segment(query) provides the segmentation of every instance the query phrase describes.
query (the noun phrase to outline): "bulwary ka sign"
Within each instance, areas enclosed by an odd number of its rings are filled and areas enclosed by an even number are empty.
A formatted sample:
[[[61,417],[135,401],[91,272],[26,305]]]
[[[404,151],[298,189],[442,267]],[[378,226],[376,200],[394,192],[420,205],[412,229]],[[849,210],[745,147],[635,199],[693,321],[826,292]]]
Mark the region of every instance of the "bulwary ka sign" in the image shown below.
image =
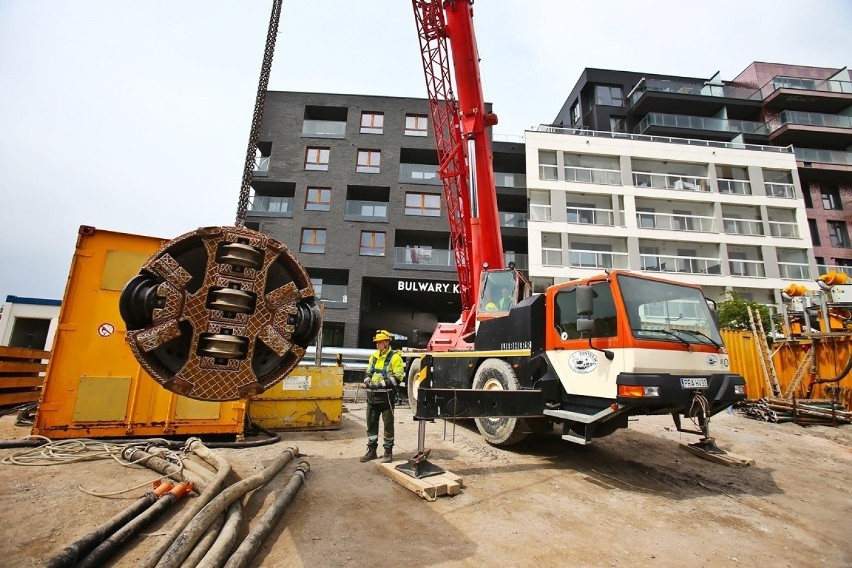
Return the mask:
[[[397,291],[416,292],[424,292],[454,294],[457,295],[460,293],[459,285],[453,282],[420,280],[398,280],[397,287]]]

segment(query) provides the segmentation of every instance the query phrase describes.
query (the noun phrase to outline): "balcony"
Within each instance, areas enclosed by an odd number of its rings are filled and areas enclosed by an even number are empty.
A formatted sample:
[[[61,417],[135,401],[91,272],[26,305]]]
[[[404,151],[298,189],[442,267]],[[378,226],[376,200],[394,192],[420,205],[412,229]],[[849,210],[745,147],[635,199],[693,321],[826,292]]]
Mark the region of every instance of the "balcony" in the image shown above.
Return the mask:
[[[723,194],[744,195],[752,195],[752,191],[750,181],[746,180],[742,180],[718,178],[717,181],[719,193]]]
[[[811,278],[808,264],[804,263],[782,262],[778,262],[781,278],[785,279],[806,280],[810,280]]]
[[[794,185],[789,183],[764,182],[767,196],[777,198],[795,199],[796,197]]]
[[[628,253],[624,252],[617,252],[575,249],[571,249],[569,253],[569,266],[574,268],[597,269],[624,269],[628,268]]]
[[[691,134],[699,137],[729,141],[741,134],[758,139],[765,139],[765,135],[761,134],[754,135],[764,124],[752,121],[723,119],[708,117],[659,113],[648,113],[635,128],[634,132],[638,134],[667,135]]]
[[[715,217],[709,216],[704,216],[647,212],[637,212],[637,224],[640,229],[651,229],[681,231],[716,233]]]
[[[751,236],[764,236],[762,221],[758,220],[748,220],[733,218],[723,218],[723,226],[725,234]]]
[[[852,104],[852,82],[828,79],[824,80],[818,79],[780,76],[776,76],[761,88],[760,92],[765,104],[776,108],[837,114]]]
[[[792,144],[796,146],[815,146],[845,147],[852,143],[852,117],[843,115],[796,111],[788,111],[782,112],[762,127],[769,136],[769,140],[775,144]]]
[[[760,106],[759,92],[755,89],[709,84],[705,82],[693,82],[653,79],[645,79],[638,84],[628,97],[628,106],[633,114],[643,115],[653,112],[699,112],[704,115],[713,115],[724,107],[731,111],[749,114]]]
[[[852,152],[833,150],[798,147],[794,149],[797,162],[801,162],[799,174],[803,184],[810,181],[822,181],[830,183],[848,183],[849,172],[852,172]]]
[[[525,229],[527,226],[528,216],[524,213],[498,212],[499,220],[499,226],[507,228],[516,228]]]
[[[267,177],[268,175],[270,164],[270,156],[256,156],[254,160],[254,164],[252,174],[255,177]]]
[[[420,269],[433,270],[455,270],[455,259],[453,250],[436,249],[430,247],[412,246],[395,247],[394,252],[394,268]]]
[[[248,210],[249,214],[257,216],[266,216],[289,217],[293,217],[293,197],[266,196],[256,195],[249,199],[249,205]]]
[[[509,263],[515,263],[515,268],[519,270],[529,270],[529,258],[527,254],[514,253],[510,252],[504,252],[504,265],[508,267]]]
[[[587,224],[605,226],[614,226],[614,211],[611,209],[603,209],[588,207],[589,208],[579,207],[566,207],[567,218],[567,222],[571,224]]]
[[[533,221],[539,221],[548,222],[552,221],[551,206],[547,205],[537,205],[531,204],[529,207],[530,214],[529,219]]]
[[[684,256],[673,256],[657,254],[640,254],[641,270],[672,273],[701,274],[710,274],[719,275],[720,271],[719,258]]]
[[[670,189],[686,191],[695,191],[710,192],[709,178],[705,177],[691,176],[686,176],[678,174],[671,174],[647,172],[633,172],[634,187],[648,187],[658,189]]]
[[[314,285],[314,291],[318,299],[325,302],[326,307],[346,307],[348,300],[348,287],[344,285],[324,284]]]
[[[399,183],[418,184],[441,185],[441,180],[437,173],[438,165],[436,165],[401,163],[400,168]]]
[[[794,222],[768,221],[771,236],[779,238],[787,238],[796,239],[800,238],[798,224]]]
[[[302,137],[315,138],[334,138],[341,139],[345,138],[346,122],[323,120],[311,120],[307,119],[303,121]]]
[[[848,277],[852,278],[852,266],[832,265],[817,265],[818,273],[821,275],[826,274],[830,272],[834,272],[846,274]]]
[[[387,222],[388,218],[388,205],[386,202],[354,200],[347,200],[345,210],[344,219],[350,221],[362,221]]]
[[[519,188],[524,189],[526,188],[526,175],[517,173],[494,172],[495,187]]]
[[[765,264],[760,260],[734,259],[736,260],[729,260],[729,268],[731,276],[740,277],[761,278],[765,278]]]
[[[618,170],[572,166],[564,166],[565,182],[590,183],[605,185],[621,185],[621,172]]]

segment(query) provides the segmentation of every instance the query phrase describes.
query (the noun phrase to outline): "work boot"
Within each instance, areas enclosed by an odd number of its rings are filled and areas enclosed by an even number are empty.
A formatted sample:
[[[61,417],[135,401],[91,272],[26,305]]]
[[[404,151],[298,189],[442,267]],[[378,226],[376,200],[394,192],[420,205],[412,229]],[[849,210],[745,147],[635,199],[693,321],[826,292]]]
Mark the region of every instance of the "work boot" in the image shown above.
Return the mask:
[[[376,448],[368,447],[367,451],[364,456],[360,457],[360,462],[367,462],[378,458]]]
[[[390,463],[393,461],[393,457],[392,450],[386,449],[382,458],[381,463]]]

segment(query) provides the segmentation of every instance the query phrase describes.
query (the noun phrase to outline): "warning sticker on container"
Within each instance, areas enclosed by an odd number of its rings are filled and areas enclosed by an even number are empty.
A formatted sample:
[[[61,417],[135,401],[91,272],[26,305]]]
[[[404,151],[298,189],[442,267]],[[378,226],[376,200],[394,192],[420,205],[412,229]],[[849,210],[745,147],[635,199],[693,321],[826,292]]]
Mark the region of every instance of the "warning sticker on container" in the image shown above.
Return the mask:
[[[292,375],[287,377],[286,377],[282,383],[282,390],[311,390],[311,376],[304,376]]]

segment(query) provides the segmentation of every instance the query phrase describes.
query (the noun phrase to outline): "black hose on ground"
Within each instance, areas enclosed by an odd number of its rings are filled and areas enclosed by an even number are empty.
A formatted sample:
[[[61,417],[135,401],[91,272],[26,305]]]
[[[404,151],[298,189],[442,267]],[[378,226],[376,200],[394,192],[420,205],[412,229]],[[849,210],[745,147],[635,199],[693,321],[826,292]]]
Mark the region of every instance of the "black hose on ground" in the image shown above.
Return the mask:
[[[190,553],[193,547],[209,525],[232,503],[250,491],[262,485],[275,475],[291,460],[298,454],[298,448],[289,447],[259,473],[233,484],[219,494],[198,513],[175,540],[157,564],[157,568],[178,568]]]
[[[230,555],[238,536],[242,519],[243,508],[240,500],[237,500],[229,506],[226,512],[226,519],[225,524],[222,528],[216,541],[210,549],[195,568],[221,568],[225,563]],[[193,565],[186,561],[184,565]]]
[[[120,512],[112,518],[95,529],[67,546],[59,553],[47,561],[46,568],[64,568],[69,567],[92,551],[113,533],[143,512],[158,500],[159,495],[168,491],[172,488],[172,484],[161,484],[163,491],[149,491],[131,505]]]
[[[183,566],[190,567],[197,567],[200,561],[215,543],[218,538],[225,523],[225,515],[223,514],[218,516],[206,531],[185,561]]]
[[[34,438],[23,438],[18,440],[0,440],[0,449],[30,447],[37,447],[45,444],[50,441],[46,439]]]
[[[291,479],[250,533],[227,562],[224,568],[245,568],[255,555],[264,540],[274,528],[301,487],[310,468],[309,462],[301,461],[296,467]]]
[[[105,561],[117,552],[124,543],[136,535],[166,512],[175,502],[192,489],[192,485],[188,483],[183,483],[175,486],[172,490],[161,497],[151,506],[142,513],[107,538],[77,564],[75,568],[99,568],[104,566]]]

